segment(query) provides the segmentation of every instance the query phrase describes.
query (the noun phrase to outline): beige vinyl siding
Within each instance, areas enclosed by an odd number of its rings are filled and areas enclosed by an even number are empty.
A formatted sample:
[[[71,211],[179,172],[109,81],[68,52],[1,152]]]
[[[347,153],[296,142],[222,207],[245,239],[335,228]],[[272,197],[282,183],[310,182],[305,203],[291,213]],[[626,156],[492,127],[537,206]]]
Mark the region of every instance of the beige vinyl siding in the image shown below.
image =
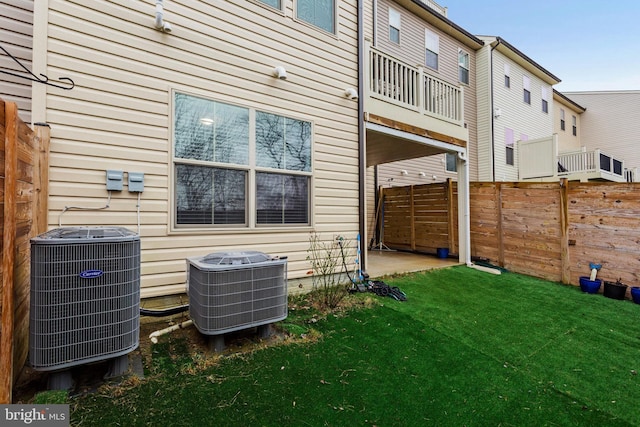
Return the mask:
[[[553,96],[554,106],[554,131],[558,136],[558,152],[578,150],[582,147],[581,139],[582,131],[581,119],[582,112],[577,110],[577,109],[568,103],[565,102],[560,98]],[[573,135],[572,128],[572,116],[576,117],[578,131],[576,136]],[[562,131],[560,122],[561,118],[561,110],[564,110],[565,129]]]
[[[518,155],[517,142],[522,134],[528,135],[528,139],[533,139],[551,136],[553,132],[553,102],[551,102],[552,90],[550,86],[539,78],[508,58],[497,50],[493,50],[494,109],[501,109],[501,116],[494,120],[495,176],[496,181],[518,181]],[[514,166],[506,165],[505,136],[505,128],[512,129],[514,133]],[[530,81],[531,103],[527,104],[523,99],[523,76],[527,76]],[[548,88],[549,112],[543,114],[541,104],[541,90],[543,86]],[[510,88],[504,87],[504,65],[507,60],[510,64]]]
[[[493,181],[492,166],[493,162],[492,143],[492,133],[491,122],[492,118],[491,93],[490,53],[491,47],[488,45],[480,49],[476,55],[477,112],[477,142],[478,146],[477,151],[477,181]]]
[[[600,149],[606,154],[623,161],[626,168],[633,168],[640,167],[640,151],[638,147],[640,140],[640,91],[636,90],[628,91],[576,92],[564,92],[565,95],[586,109],[579,122],[578,129],[578,136],[583,146],[590,150]],[[571,116],[567,120],[568,131],[571,132]]]
[[[293,2],[285,1],[284,13],[248,0],[211,3],[191,0],[165,2],[164,19],[174,27],[170,35],[154,30],[154,2],[134,2],[123,0],[96,2],[49,0],[47,65],[50,74],[70,76],[77,84],[71,92],[48,87],[46,116],[38,119],[49,123],[52,130],[51,159],[50,226],[65,225],[117,225],[137,229],[136,193],[113,192],[109,209],[98,211],[69,210],[59,217],[65,206],[100,207],[106,204],[105,169],[145,172],[145,191],[141,194],[142,296],[147,297],[184,292],[186,257],[220,251],[251,249],[289,257],[289,279],[306,277],[309,267],[306,259],[310,230],[330,239],[336,233],[355,238],[358,231],[358,178],[357,103],[343,97],[345,87],[357,87],[356,0],[338,1],[338,31],[335,36],[293,19]],[[172,90],[313,122],[313,167],[310,227],[230,228],[206,228],[172,231]],[[286,67],[288,80],[277,80],[270,74],[277,65]]]
[[[34,0],[0,0],[0,40],[3,47],[19,60],[21,64],[38,75],[43,71],[32,70],[33,24],[33,14]],[[21,119],[27,123],[31,122],[31,91],[32,81],[21,78],[0,73],[0,98],[17,104]],[[11,72],[29,76],[23,69],[3,52],[0,52],[0,68]]]

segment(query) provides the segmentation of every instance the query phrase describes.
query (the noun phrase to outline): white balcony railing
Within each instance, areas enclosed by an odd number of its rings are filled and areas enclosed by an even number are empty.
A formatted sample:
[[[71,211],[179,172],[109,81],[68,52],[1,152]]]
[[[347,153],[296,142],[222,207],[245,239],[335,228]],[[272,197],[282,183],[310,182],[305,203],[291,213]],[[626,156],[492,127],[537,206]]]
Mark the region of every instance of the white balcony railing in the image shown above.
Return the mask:
[[[464,96],[462,87],[451,84],[425,73],[423,67],[414,67],[392,56],[370,47],[369,52],[368,75],[369,93],[371,97],[383,100],[416,112],[463,126]]]
[[[563,177],[573,174],[580,173],[584,174],[593,173],[599,173],[604,176],[611,175],[617,179],[626,180],[624,170],[624,162],[607,155],[598,150],[592,151],[564,153],[558,155],[558,176]]]

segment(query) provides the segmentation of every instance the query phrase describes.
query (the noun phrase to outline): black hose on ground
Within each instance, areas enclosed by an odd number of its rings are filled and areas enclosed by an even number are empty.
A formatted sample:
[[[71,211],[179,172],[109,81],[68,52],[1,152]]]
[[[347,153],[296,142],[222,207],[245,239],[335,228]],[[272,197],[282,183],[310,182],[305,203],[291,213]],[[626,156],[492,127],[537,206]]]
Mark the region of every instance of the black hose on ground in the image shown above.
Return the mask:
[[[181,313],[186,311],[190,308],[188,304],[187,305],[183,305],[160,310],[140,308],[140,315],[144,316],[157,317],[163,317]]]

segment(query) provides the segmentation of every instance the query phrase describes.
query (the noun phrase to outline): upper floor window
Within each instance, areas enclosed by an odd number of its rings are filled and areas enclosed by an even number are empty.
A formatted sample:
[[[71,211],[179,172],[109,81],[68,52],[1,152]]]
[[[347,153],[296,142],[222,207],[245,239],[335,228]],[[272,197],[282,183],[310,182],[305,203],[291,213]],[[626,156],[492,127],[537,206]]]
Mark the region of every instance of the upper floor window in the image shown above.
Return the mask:
[[[504,83],[506,88],[510,88],[510,65],[507,63],[505,63],[504,66]]]
[[[542,108],[542,112],[547,113],[548,113],[548,91],[546,87],[541,87]]]
[[[389,12],[389,39],[393,42],[399,44],[400,42],[401,17],[400,13],[390,7]]]
[[[297,18],[307,22],[328,32],[335,33],[336,21],[335,17],[336,9],[335,0],[297,0],[297,6],[296,8]]]
[[[532,104],[531,103],[530,80],[528,76],[523,76],[523,99],[525,103],[530,104]]]
[[[506,165],[514,165],[514,131],[509,128],[505,128],[505,145]]]
[[[576,116],[572,116],[572,132],[573,136],[577,136],[577,120]]]
[[[439,43],[439,36],[431,31],[427,29],[425,29],[426,60],[425,64],[429,67],[436,70],[438,69]]]
[[[181,93],[174,93],[174,131],[173,138],[174,152],[173,161],[175,182],[174,221],[176,226],[223,226],[233,225],[251,227],[262,225],[290,224],[303,225],[309,224],[311,168],[311,123],[278,115]]]
[[[565,110],[561,108],[560,111],[560,129],[563,131],[565,131]]]
[[[462,83],[469,84],[469,54],[459,49],[458,52],[459,77],[459,81]]]
[[[282,0],[258,0],[261,1],[261,2],[280,10],[282,9]]]

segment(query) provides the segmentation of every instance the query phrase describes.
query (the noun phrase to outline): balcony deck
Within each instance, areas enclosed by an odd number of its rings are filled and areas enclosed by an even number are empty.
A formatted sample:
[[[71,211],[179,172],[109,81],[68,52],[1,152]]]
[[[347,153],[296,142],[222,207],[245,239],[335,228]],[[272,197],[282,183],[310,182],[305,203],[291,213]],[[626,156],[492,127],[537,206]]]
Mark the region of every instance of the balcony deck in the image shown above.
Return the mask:
[[[462,86],[452,84],[426,73],[423,67],[411,65],[389,54],[367,45],[366,77],[367,79],[364,103],[365,117],[367,121],[447,143],[465,147],[468,140],[468,131],[464,125],[464,90]]]

